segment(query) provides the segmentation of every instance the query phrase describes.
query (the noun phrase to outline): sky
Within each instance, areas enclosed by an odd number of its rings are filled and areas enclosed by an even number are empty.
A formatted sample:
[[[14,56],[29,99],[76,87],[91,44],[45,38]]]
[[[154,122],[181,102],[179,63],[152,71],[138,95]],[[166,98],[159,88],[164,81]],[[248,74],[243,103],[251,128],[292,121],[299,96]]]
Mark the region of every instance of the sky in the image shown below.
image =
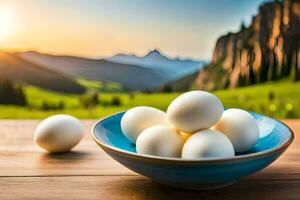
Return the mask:
[[[0,0],[0,48],[21,51],[33,50],[46,53],[70,55],[98,58],[111,56],[118,53],[128,53],[142,56],[152,49],[157,48],[171,57],[178,57],[209,60],[218,37],[230,31],[237,31],[243,21],[249,25],[252,16],[257,13],[258,7],[264,0]]]

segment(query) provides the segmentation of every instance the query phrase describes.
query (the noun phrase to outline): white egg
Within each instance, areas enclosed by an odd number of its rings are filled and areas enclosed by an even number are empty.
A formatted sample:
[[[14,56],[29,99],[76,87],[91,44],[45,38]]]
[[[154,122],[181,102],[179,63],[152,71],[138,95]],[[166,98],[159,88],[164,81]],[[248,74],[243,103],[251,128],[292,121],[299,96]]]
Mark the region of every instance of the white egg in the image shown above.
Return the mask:
[[[128,110],[123,116],[121,120],[121,127],[122,131],[127,138],[134,143],[135,143],[137,138],[142,131],[147,128],[156,125],[164,125],[169,124],[165,113],[162,111],[158,109],[150,107],[144,106],[140,106]]]
[[[34,139],[37,144],[44,149],[50,152],[64,152],[68,151],[78,144],[82,138],[84,134],[84,127],[78,119],[74,117],[69,115],[59,114],[60,115],[55,115],[47,118],[40,123],[37,127],[34,134]]]
[[[251,114],[246,111],[239,109],[229,109],[225,111],[224,112],[219,122],[212,128],[218,130],[226,135],[231,141],[234,147],[236,153],[237,152],[243,152],[251,149],[255,144],[259,137],[259,128],[258,124],[255,119]]]
[[[192,135],[188,139],[185,143],[182,150],[182,158],[185,159],[197,159],[218,158],[227,158],[232,157],[235,155],[233,146],[229,139],[223,134],[218,131],[209,129],[205,129],[197,132]]]
[[[220,118],[224,110],[222,102],[214,95],[208,92],[202,91],[193,91],[182,94],[178,97],[172,101],[167,110],[167,116],[170,122],[176,127],[182,131],[190,133],[194,133],[195,132],[202,129],[206,129],[212,127]]]
[[[167,157],[180,157],[182,149],[184,142],[184,140],[180,133],[171,127],[166,125],[157,125],[146,129],[141,133],[137,139],[136,144],[136,149],[138,153],[143,154],[158,156]]]

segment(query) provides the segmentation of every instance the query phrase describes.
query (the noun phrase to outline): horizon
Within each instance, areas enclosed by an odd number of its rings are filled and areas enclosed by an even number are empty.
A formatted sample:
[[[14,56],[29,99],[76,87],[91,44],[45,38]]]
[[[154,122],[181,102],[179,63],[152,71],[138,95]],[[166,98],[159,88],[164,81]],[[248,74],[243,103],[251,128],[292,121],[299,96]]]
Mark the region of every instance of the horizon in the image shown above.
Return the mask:
[[[190,60],[195,61],[206,62],[209,60],[203,60],[186,57],[178,56],[170,56],[158,48],[150,49],[143,54],[139,55],[132,53],[122,53],[122,52],[107,56],[97,57],[92,57],[68,54],[61,53],[55,54],[57,53],[51,53],[43,52],[35,50],[27,50],[23,51],[11,49],[1,49],[0,47],[0,51],[1,50],[12,53],[28,53],[32,52],[33,53],[49,55],[54,56],[66,56],[84,58],[89,59],[93,59],[97,60],[100,59],[104,59],[108,60],[113,57],[116,56],[123,55],[130,56],[134,56],[138,58],[144,58],[149,54],[156,51],[162,56],[173,60],[177,59],[184,60]]]
[[[175,1],[171,3],[166,1],[121,1],[117,0],[109,1],[78,1],[74,2],[67,0],[56,2],[47,0],[41,1],[29,0],[23,3],[19,0],[4,1],[0,0],[0,41],[1,49],[6,49],[10,51],[35,51],[48,54],[74,56],[93,58],[106,58],[120,53],[125,54],[133,54],[137,56],[143,56],[153,49],[158,49],[170,58],[180,58],[198,60],[210,60],[215,43],[218,37],[229,32],[238,32],[241,23],[250,24],[252,16],[256,14],[259,6],[267,0],[243,1],[228,0],[220,2],[215,0],[210,2],[200,1]]]

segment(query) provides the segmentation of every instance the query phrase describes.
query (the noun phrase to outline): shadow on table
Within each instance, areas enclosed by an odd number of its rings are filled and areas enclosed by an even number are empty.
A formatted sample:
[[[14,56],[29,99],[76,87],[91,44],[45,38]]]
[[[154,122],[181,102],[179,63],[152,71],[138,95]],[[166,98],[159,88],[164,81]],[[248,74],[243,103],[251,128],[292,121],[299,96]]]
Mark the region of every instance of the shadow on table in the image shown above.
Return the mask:
[[[185,190],[168,187],[147,179],[132,177],[124,180],[113,183],[113,188],[124,188],[124,193],[132,197],[132,199],[223,199],[269,199],[269,197],[277,197],[281,200],[281,197],[286,197],[290,188],[287,186],[282,186],[282,181],[278,181],[276,180],[272,181],[244,179],[239,181],[232,185],[224,188],[212,190],[202,191]]]
[[[79,151],[69,151],[71,152],[59,153],[45,153],[40,155],[39,160],[42,162],[47,160],[50,161],[50,160],[54,161],[69,162],[67,163],[74,162],[79,162],[86,157],[90,155],[90,153],[89,152]]]

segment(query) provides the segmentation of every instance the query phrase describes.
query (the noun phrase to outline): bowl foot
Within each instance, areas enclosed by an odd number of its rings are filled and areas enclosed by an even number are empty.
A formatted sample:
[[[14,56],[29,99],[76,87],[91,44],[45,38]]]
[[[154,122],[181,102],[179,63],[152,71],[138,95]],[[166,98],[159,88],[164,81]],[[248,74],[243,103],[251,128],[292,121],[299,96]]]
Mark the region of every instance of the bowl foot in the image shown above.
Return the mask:
[[[180,185],[169,184],[167,183],[163,185],[165,185],[176,188],[180,189],[191,190],[211,190],[220,189],[231,185],[235,183],[237,181],[233,180],[235,181],[224,182],[222,183],[218,183],[202,184],[185,185]]]

